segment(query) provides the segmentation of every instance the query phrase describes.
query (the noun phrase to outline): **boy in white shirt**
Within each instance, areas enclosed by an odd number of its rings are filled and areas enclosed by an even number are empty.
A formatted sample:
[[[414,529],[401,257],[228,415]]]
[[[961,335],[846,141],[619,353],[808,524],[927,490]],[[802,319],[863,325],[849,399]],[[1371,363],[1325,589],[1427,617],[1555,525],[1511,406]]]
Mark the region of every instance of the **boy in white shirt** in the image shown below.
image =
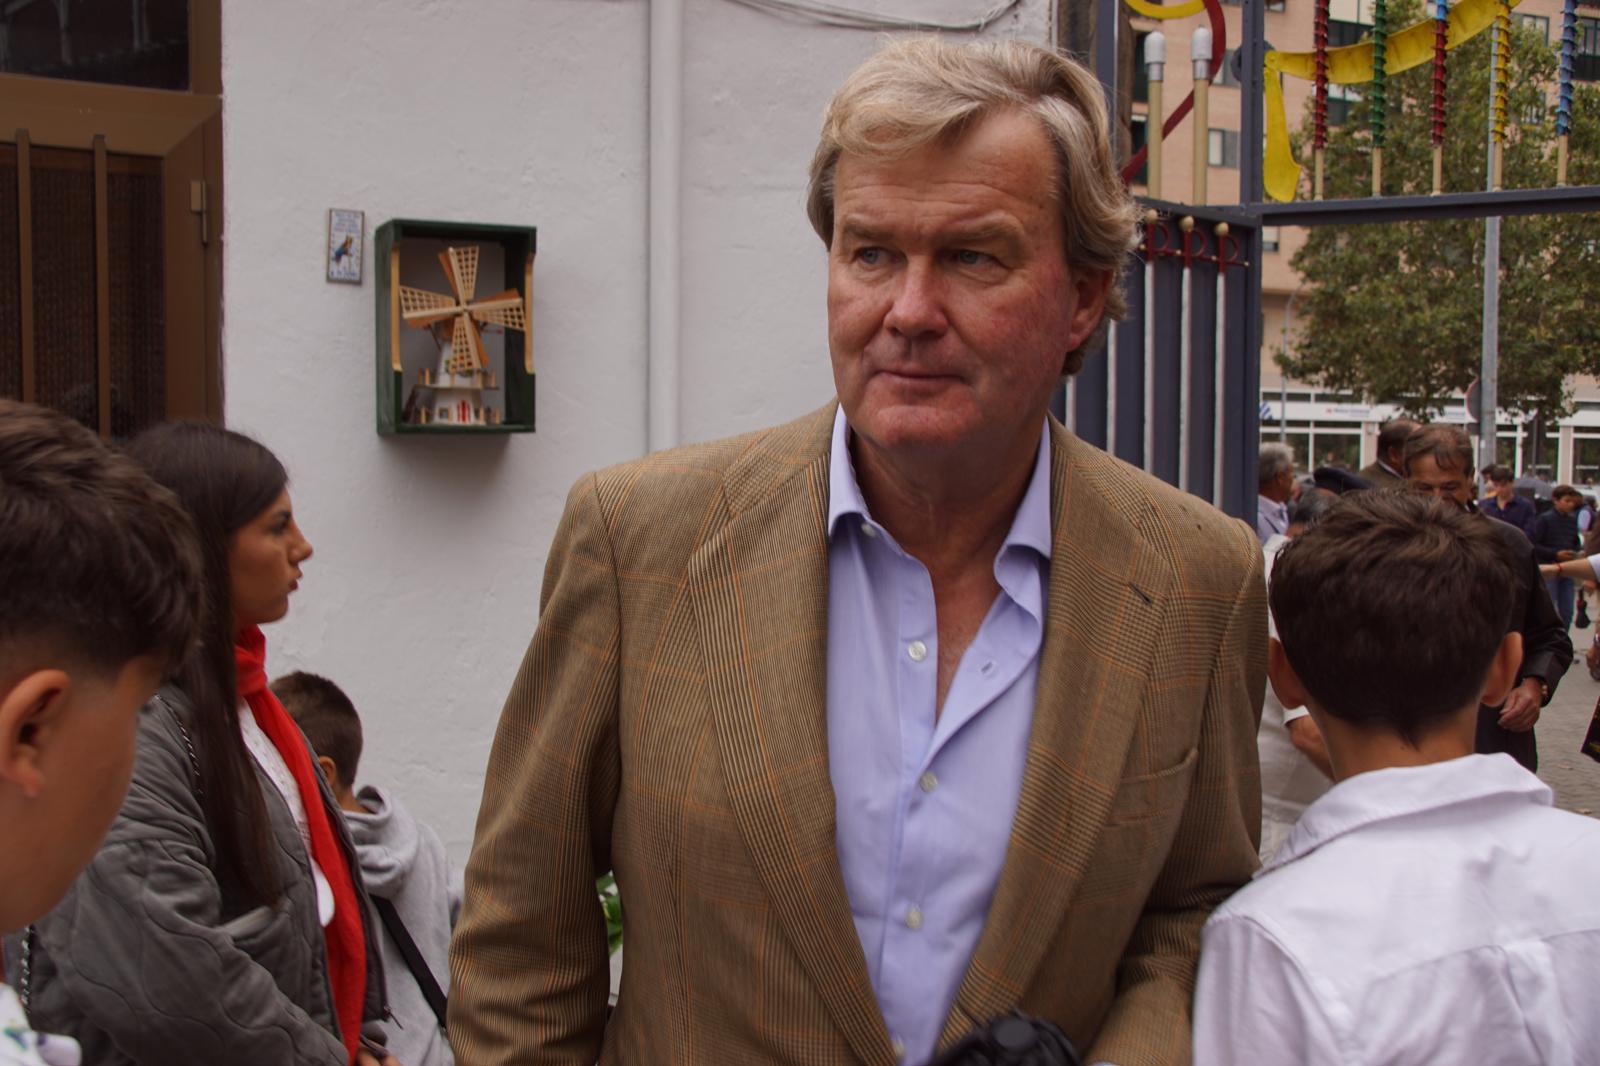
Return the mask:
[[[1215,912],[1203,931],[1195,1012],[1195,1064],[1471,1064],[1478,1066],[1594,1063],[1600,1035],[1594,997],[1600,978],[1600,821],[1551,808],[1551,791],[1507,755],[1472,755],[1478,705],[1498,703],[1514,682],[1521,654],[1520,634],[1508,631],[1514,581],[1503,543],[1484,519],[1422,496],[1373,492],[1346,496],[1324,520],[1280,552],[1269,595],[1279,637],[1271,645],[1268,676],[1285,707],[1307,706],[1324,735],[1338,784],[1309,808],[1282,849],[1254,880]]]

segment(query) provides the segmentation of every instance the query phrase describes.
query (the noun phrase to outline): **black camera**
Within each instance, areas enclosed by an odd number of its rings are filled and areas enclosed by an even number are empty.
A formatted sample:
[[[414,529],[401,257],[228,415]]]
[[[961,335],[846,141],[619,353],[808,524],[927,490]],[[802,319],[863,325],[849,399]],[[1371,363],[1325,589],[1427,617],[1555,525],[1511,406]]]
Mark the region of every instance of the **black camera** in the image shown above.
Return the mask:
[[[1060,1028],[1048,1021],[1016,1012],[994,1019],[981,1028],[970,1033],[947,1051],[930,1062],[927,1066],[1082,1066],[1082,1060],[1076,1049]]]

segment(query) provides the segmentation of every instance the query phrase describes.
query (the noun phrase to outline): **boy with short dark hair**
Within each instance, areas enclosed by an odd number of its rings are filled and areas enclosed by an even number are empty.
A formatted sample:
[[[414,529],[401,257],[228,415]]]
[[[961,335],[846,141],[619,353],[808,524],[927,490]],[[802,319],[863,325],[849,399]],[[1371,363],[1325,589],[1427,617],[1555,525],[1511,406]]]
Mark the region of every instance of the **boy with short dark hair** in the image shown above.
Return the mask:
[[[354,789],[363,746],[362,724],[352,701],[335,683],[317,675],[297,671],[272,681],[270,688],[301,728],[317,755],[318,764],[343,812],[357,851],[363,878],[385,931],[380,942],[392,1009],[399,1024],[391,1028],[388,1050],[404,1066],[453,1066],[454,1058],[443,1031],[443,1006],[448,977],[448,943],[460,897],[441,842],[430,828],[414,819],[396,797],[372,784]]]
[[[54,906],[95,851],[124,799],[132,772],[139,709],[192,647],[201,610],[200,549],[190,520],[175,498],[134,464],[64,414],[0,399],[0,930],[19,930]],[[75,1043],[28,1032],[15,995],[0,985],[0,1064],[77,1061]],[[26,982],[26,959],[10,977]]]
[[[1600,968],[1600,822],[1551,808],[1551,790],[1506,755],[1472,755],[1478,704],[1500,700],[1517,676],[1522,637],[1506,629],[1514,598],[1511,552],[1489,522],[1419,495],[1373,492],[1344,497],[1323,521],[1281,550],[1269,594],[1278,634],[1270,650],[1269,677],[1284,706],[1307,706],[1326,740],[1338,784],[1309,808],[1279,853],[1250,883],[1215,912],[1203,931],[1195,1010],[1195,1063],[1399,1064],[1404,1063],[1578,1063],[1600,1046],[1600,1016],[1592,1009]]]

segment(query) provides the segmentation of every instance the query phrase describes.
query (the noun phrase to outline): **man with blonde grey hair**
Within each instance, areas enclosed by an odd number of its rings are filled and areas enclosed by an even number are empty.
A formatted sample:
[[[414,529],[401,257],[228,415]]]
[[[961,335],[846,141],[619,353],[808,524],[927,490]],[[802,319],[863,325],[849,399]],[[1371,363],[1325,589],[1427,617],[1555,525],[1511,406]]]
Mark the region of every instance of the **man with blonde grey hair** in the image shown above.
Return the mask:
[[[648,457],[585,477],[573,490],[547,564],[541,620],[505,708],[490,764],[452,964],[451,1038],[462,1066],[520,1063],[919,1064],[1016,1009],[1059,1026],[1092,1061],[1138,1066],[1187,1063],[1198,932],[1212,908],[1251,875],[1261,814],[1254,724],[1264,685],[1264,599],[1259,550],[1249,528],[1080,442],[1047,414],[1051,393],[1120,302],[1114,284],[1134,235],[1134,209],[1113,165],[1100,86],[1078,65],[1035,45],[915,39],[893,42],[848,79],[829,108],[812,172],[810,215],[828,251],[828,335],[838,401],[785,426]],[[614,870],[624,906],[626,963],[615,1013],[606,1021],[606,928],[593,883]]]
[[[1264,543],[1274,535],[1285,535],[1288,525],[1288,505],[1295,493],[1295,462],[1292,450],[1284,443],[1265,443],[1260,446],[1258,458],[1258,500],[1256,526],[1258,538]]]

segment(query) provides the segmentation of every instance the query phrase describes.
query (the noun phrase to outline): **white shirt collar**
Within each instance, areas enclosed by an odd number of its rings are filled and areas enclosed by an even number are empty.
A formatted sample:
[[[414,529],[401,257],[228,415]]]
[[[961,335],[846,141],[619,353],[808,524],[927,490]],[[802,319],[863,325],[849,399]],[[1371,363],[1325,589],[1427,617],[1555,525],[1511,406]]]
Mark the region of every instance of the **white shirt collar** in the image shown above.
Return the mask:
[[[1001,549],[1001,554],[1014,545],[1031,548],[1046,560],[1052,555],[1050,496],[1050,460],[1051,450],[1049,418],[1041,426],[1040,442],[1029,483]],[[872,517],[857,482],[849,449],[849,428],[842,406],[836,410],[830,454],[828,532],[831,539],[840,518],[854,515],[866,520],[881,532],[886,533]]]
[[[1258,877],[1303,857],[1335,839],[1360,828],[1394,818],[1455,806],[1493,797],[1520,798],[1537,805],[1552,806],[1554,793],[1540,779],[1503,754],[1473,755],[1417,767],[1395,767],[1358,774],[1338,783],[1309,807],[1274,858],[1257,872]]]

